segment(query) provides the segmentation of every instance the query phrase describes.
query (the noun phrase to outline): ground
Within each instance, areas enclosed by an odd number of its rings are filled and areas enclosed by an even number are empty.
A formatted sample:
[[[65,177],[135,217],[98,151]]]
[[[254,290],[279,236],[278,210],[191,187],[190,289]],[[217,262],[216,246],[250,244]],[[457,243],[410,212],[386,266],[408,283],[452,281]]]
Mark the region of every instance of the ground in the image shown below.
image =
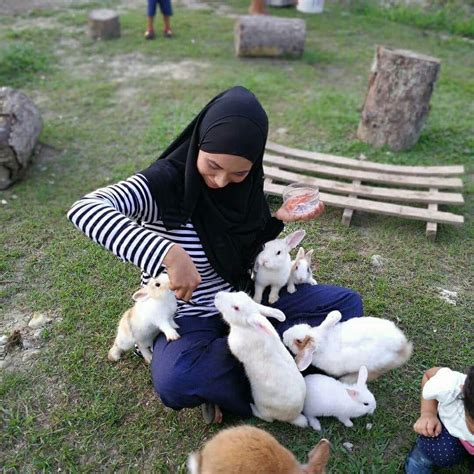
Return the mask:
[[[137,269],[124,264],[83,237],[64,217],[74,200],[93,189],[123,179],[148,165],[214,94],[239,82],[255,92],[270,115],[270,140],[287,145],[357,158],[361,152],[373,161],[404,164],[467,164],[465,205],[448,209],[467,216],[465,227],[440,226],[437,243],[427,242],[422,223],[356,212],[351,229],[340,225],[341,210],[329,209],[320,221],[306,225],[305,246],[315,248],[316,261],[315,278],[321,282],[351,287],[362,294],[367,314],[393,319],[416,345],[413,358],[403,367],[371,385],[379,405],[373,417],[356,419],[354,429],[347,429],[335,420],[323,419],[324,436],[333,442],[330,472],[398,472],[414,438],[410,428],[417,415],[420,379],[425,368],[443,364],[462,371],[472,362],[472,222],[472,182],[469,177],[473,146],[472,117],[474,100],[472,43],[458,36],[403,25],[329,4],[323,15],[303,16],[285,8],[271,13],[306,18],[308,31],[305,53],[300,60],[240,60],[234,57],[232,39],[235,16],[246,12],[247,0],[197,2],[188,0],[175,3],[175,39],[143,42],[144,6],[142,0],[97,2],[39,1],[27,2],[6,0],[0,19],[0,85],[11,85],[24,91],[39,106],[44,122],[41,144],[24,179],[0,195],[2,224],[0,269],[1,280],[0,336],[10,337],[16,328],[21,330],[22,342],[1,355],[0,386],[3,419],[0,463],[6,471],[111,470],[183,472],[187,453],[198,448],[217,428],[203,426],[198,409],[174,412],[163,407],[152,388],[147,367],[132,354],[116,365],[109,364],[106,357],[119,315],[129,306],[139,278]],[[374,149],[357,141],[355,135],[375,45],[381,43],[416,50],[442,59],[441,74],[432,99],[429,120],[416,146],[403,154]],[[111,42],[92,42],[85,34],[88,9],[106,5],[117,9],[121,14],[122,39]],[[270,431],[302,460],[320,437],[317,433],[277,423],[267,424],[254,419],[248,421]],[[26,65],[18,73],[8,69],[9,51]],[[383,257],[381,267],[371,264],[374,254]],[[351,454],[342,446],[345,441],[354,444]],[[226,426],[242,421],[226,418]],[[40,327],[27,326],[34,317]],[[284,232],[298,228],[291,224]]]

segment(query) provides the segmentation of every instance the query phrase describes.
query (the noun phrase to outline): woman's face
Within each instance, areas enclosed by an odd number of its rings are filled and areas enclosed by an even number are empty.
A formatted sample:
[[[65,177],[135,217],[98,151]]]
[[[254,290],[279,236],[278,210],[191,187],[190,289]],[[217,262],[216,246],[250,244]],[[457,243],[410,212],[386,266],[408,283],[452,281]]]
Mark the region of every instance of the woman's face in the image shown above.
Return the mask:
[[[205,183],[208,187],[214,189],[226,187],[229,183],[238,183],[242,181],[246,178],[252,167],[252,163],[245,158],[239,156],[226,154],[210,153],[200,150],[198,154],[197,163],[197,168]]]

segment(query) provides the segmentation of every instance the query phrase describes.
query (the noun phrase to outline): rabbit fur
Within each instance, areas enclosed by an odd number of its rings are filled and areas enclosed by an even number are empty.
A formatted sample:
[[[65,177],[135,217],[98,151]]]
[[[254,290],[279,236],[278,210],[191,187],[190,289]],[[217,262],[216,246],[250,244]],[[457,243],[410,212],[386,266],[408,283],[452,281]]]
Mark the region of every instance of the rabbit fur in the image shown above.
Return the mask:
[[[376,402],[374,396],[368,389],[366,384],[368,373],[366,366],[362,366],[359,370],[356,384],[351,385],[343,383],[333,378],[324,375],[316,374],[309,375],[305,377],[307,392],[303,410],[303,414],[306,416],[311,427],[317,431],[321,431],[321,425],[317,417],[320,416],[334,416],[347,427],[353,427],[351,419],[373,413],[376,407]]]
[[[295,284],[299,284],[308,283],[312,285],[316,285],[317,281],[313,277],[311,269],[311,259],[314,251],[312,249],[305,253],[304,247],[300,247],[297,254],[296,258],[292,262],[290,275],[288,280],[287,289],[288,293],[294,293],[296,290]]]
[[[369,374],[369,381],[394,368],[401,366],[410,358],[412,351],[412,343],[408,342],[402,331],[391,321],[385,319],[370,317],[352,318],[339,324],[342,315],[338,310],[330,312],[321,325],[317,327],[312,327],[306,324],[298,324],[285,331],[283,335],[284,344],[296,355],[296,362],[299,369],[303,371],[311,364],[338,378],[344,376],[342,382],[354,382],[357,378],[357,372],[362,365],[367,367]]]
[[[222,430],[209,440],[199,452],[193,453],[189,456],[187,465],[189,474],[312,474],[323,474],[330,455],[330,442],[323,438],[308,454],[308,463],[304,465],[299,464],[294,455],[284,447],[269,433],[261,429],[247,425],[243,425]]]
[[[265,243],[263,250],[257,256],[254,267],[255,288],[254,297],[254,302],[261,303],[263,294],[266,287],[271,286],[268,302],[272,304],[279,300],[279,292],[282,287],[287,285],[291,270],[291,258],[289,252],[299,244],[305,235],[305,230],[299,230],[289,234],[285,239],[275,239]]]
[[[230,326],[230,332],[228,338],[228,344],[231,352],[244,366],[246,374],[249,379],[254,403],[250,405],[254,415],[268,422],[275,420],[286,421],[301,427],[307,426],[306,418],[301,414],[304,401],[306,388],[304,380],[291,355],[282,343],[278,334],[266,317],[273,317],[280,321],[285,321],[285,314],[277,309],[268,307],[255,303],[246,293],[242,292],[219,292],[215,297],[215,305]]]
[[[159,332],[163,332],[169,341],[178,339],[180,336],[176,330],[179,326],[175,322],[173,318],[177,309],[177,303],[175,295],[170,289],[168,275],[162,273],[156,278],[151,278],[146,285],[134,293],[133,298],[135,305],[124,313],[120,320],[115,341],[108,354],[108,360],[113,361],[118,361],[123,353],[137,344],[139,349],[147,363],[151,363],[152,355],[150,348]]]

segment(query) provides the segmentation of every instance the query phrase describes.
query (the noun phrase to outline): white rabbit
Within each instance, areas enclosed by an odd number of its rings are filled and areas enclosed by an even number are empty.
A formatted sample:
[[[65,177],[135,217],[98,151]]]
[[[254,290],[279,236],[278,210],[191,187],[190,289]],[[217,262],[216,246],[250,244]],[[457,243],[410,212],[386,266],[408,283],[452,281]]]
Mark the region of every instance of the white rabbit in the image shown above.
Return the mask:
[[[108,354],[108,360],[113,361],[118,361],[122,353],[137,345],[147,363],[151,363],[152,355],[150,349],[156,336],[162,331],[168,340],[177,340],[180,336],[176,330],[179,326],[173,320],[177,307],[176,297],[169,287],[169,279],[167,274],[161,274],[156,278],[151,278],[145,286],[133,294],[135,305],[124,313],[119,323],[115,341]]]
[[[311,269],[311,261],[312,255],[314,251],[311,248],[305,255],[305,251],[303,247],[300,247],[297,254],[296,259],[292,262],[290,275],[288,280],[287,289],[288,293],[294,293],[296,290],[295,284],[299,284],[308,283],[312,285],[316,285],[317,281],[313,277]]]
[[[272,317],[284,322],[285,314],[279,310],[255,303],[245,292],[218,292],[215,298],[215,304],[230,327],[228,343],[231,352],[244,366],[246,374],[250,382],[254,402],[251,406],[254,415],[268,422],[275,420],[286,421],[301,427],[307,426],[307,421],[301,413],[303,406],[306,390],[304,380],[291,355],[282,343],[278,334],[275,329],[265,317]]]
[[[342,381],[355,382],[359,368],[363,365],[367,367],[369,374],[369,381],[374,379],[391,369],[401,366],[410,358],[412,351],[412,343],[408,342],[402,331],[391,321],[384,319],[372,317],[353,318],[339,324],[342,314],[338,311],[331,311],[321,325],[317,327],[312,327],[306,324],[299,324],[290,328],[283,333],[283,340],[285,344],[294,354],[298,368],[303,371],[311,364],[323,370],[330,375],[337,377],[345,376]]]
[[[366,384],[368,372],[366,367],[363,366],[359,368],[357,383],[352,385],[345,384],[333,378],[324,375],[316,374],[309,375],[305,377],[307,392],[303,410],[304,415],[306,416],[311,427],[320,432],[321,426],[317,416],[334,416],[347,427],[353,427],[351,419],[373,413],[376,407],[376,402],[374,396],[368,389]]]
[[[299,230],[289,234],[285,239],[275,239],[270,241],[265,244],[263,249],[257,256],[254,267],[255,277],[255,288],[254,299],[256,303],[261,303],[264,289],[269,285],[271,288],[268,300],[271,305],[279,300],[279,292],[281,288],[287,284],[291,269],[291,263],[290,250],[296,247],[305,236],[305,230]]]

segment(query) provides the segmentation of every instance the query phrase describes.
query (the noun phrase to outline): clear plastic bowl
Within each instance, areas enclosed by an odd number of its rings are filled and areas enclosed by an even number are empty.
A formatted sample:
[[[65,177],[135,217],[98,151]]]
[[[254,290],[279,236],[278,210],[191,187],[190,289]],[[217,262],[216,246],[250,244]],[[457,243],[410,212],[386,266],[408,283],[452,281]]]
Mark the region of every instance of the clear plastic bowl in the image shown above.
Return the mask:
[[[303,183],[292,183],[285,188],[283,192],[283,197],[284,207],[290,212],[295,215],[303,215],[311,213],[318,205],[320,201],[319,196],[319,189],[314,185]]]

